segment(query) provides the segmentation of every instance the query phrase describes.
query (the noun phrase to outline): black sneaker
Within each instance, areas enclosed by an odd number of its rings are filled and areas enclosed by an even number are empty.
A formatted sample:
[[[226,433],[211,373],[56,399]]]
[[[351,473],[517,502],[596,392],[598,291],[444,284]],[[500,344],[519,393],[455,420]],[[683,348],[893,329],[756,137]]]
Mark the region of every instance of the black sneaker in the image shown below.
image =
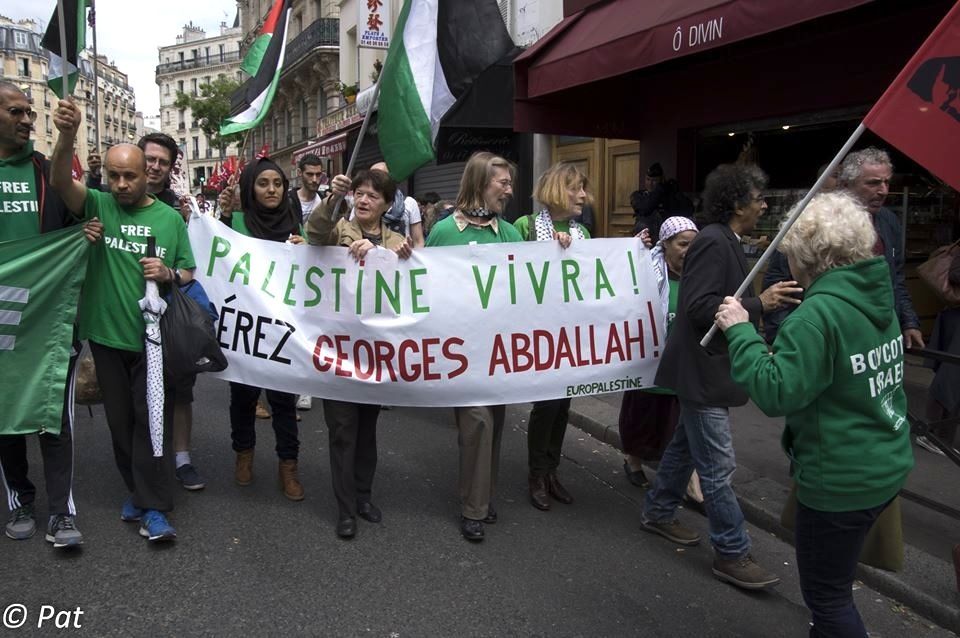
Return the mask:
[[[61,548],[77,546],[83,544],[83,537],[80,531],[76,528],[74,516],[67,514],[59,514],[51,517],[49,521],[45,538],[49,542],[53,544],[54,548]]]
[[[206,484],[202,477],[199,474],[194,465],[188,463],[181,466],[176,469],[176,477],[185,489],[193,491],[200,490],[204,488]]]
[[[15,509],[11,514],[11,518],[6,525],[5,530],[5,535],[14,540],[23,540],[31,538],[36,533],[36,523],[34,519],[34,511],[32,503]]]

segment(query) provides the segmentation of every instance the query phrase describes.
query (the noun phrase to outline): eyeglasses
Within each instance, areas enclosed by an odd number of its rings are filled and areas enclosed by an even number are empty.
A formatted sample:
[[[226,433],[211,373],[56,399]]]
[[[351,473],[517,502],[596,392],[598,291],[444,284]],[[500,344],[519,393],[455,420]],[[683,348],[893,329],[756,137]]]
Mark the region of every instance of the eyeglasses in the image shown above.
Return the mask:
[[[493,180],[504,189],[508,188],[512,188],[513,184],[512,180],[506,179],[503,179],[499,180]]]
[[[37,112],[29,108],[25,109],[17,107],[7,107],[7,112],[16,120],[20,120],[25,114],[31,123],[36,121],[38,114]]]

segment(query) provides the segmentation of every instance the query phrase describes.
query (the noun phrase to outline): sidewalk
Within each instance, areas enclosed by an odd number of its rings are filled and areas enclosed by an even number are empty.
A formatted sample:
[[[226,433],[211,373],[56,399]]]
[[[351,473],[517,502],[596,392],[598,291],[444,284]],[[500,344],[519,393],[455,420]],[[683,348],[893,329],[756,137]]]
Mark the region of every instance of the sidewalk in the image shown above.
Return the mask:
[[[960,602],[951,555],[952,546],[960,542],[960,523],[954,519],[902,498],[905,551],[905,567],[902,573],[892,573],[861,565],[857,576],[870,587],[905,604],[944,627],[960,634]],[[766,417],[753,403],[745,406],[731,409],[731,420],[738,467],[734,477],[734,485],[746,518],[753,524],[792,542],[792,531],[784,529],[778,520],[789,491],[788,463],[779,443],[783,420]],[[960,469],[945,458],[914,446],[916,464],[905,488],[960,511]],[[574,399],[571,406],[570,423],[601,441],[619,449],[618,417],[622,393],[614,393]],[[917,365],[914,360],[907,363],[905,386],[912,411],[922,416],[923,400],[932,375],[930,371]]]

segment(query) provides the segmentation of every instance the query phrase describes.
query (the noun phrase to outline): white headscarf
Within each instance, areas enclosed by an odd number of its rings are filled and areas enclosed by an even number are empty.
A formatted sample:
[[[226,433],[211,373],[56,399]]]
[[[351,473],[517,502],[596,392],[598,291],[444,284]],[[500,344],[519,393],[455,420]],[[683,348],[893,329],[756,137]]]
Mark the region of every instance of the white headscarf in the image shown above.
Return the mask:
[[[673,216],[665,220],[660,227],[659,240],[651,251],[651,259],[654,265],[657,278],[658,291],[664,316],[669,313],[669,272],[664,253],[663,242],[682,232],[690,230],[698,232],[697,226],[691,219],[681,216]]]

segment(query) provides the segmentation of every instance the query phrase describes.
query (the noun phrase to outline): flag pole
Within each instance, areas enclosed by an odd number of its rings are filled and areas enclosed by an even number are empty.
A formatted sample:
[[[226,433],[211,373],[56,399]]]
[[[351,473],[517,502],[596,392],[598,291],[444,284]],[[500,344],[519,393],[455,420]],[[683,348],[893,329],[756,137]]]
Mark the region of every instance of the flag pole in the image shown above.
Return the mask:
[[[811,200],[822,188],[824,183],[835,171],[849,151],[865,131],[865,125],[861,122],[837,154],[818,178],[813,186],[795,207],[793,211],[781,227],[779,231],[734,294],[735,298],[740,299],[746,290],[752,283],[754,279],[776,250],[786,234]],[[718,330],[718,326],[715,322],[700,342],[701,347],[706,347]]]
[[[64,8],[64,4],[63,0],[58,0],[58,17],[59,27],[60,49],[62,63],[63,67],[62,78],[62,93],[65,100],[70,95],[69,88],[69,73],[67,67],[68,63],[68,54]]]
[[[94,86],[93,90],[94,112],[95,152],[99,154],[101,148],[100,125],[99,127],[100,112],[98,78],[97,74],[99,65],[97,43],[96,17],[95,0],[89,0],[90,15],[89,22],[92,29],[93,39],[93,60]]]
[[[347,177],[351,176],[360,149],[368,127],[370,118],[378,99],[380,88],[380,84],[382,77],[382,72],[374,87],[371,99],[370,105],[365,115],[354,147],[347,167],[344,173]],[[345,196],[338,196],[337,200],[332,213],[332,219],[337,220],[340,208]]]

